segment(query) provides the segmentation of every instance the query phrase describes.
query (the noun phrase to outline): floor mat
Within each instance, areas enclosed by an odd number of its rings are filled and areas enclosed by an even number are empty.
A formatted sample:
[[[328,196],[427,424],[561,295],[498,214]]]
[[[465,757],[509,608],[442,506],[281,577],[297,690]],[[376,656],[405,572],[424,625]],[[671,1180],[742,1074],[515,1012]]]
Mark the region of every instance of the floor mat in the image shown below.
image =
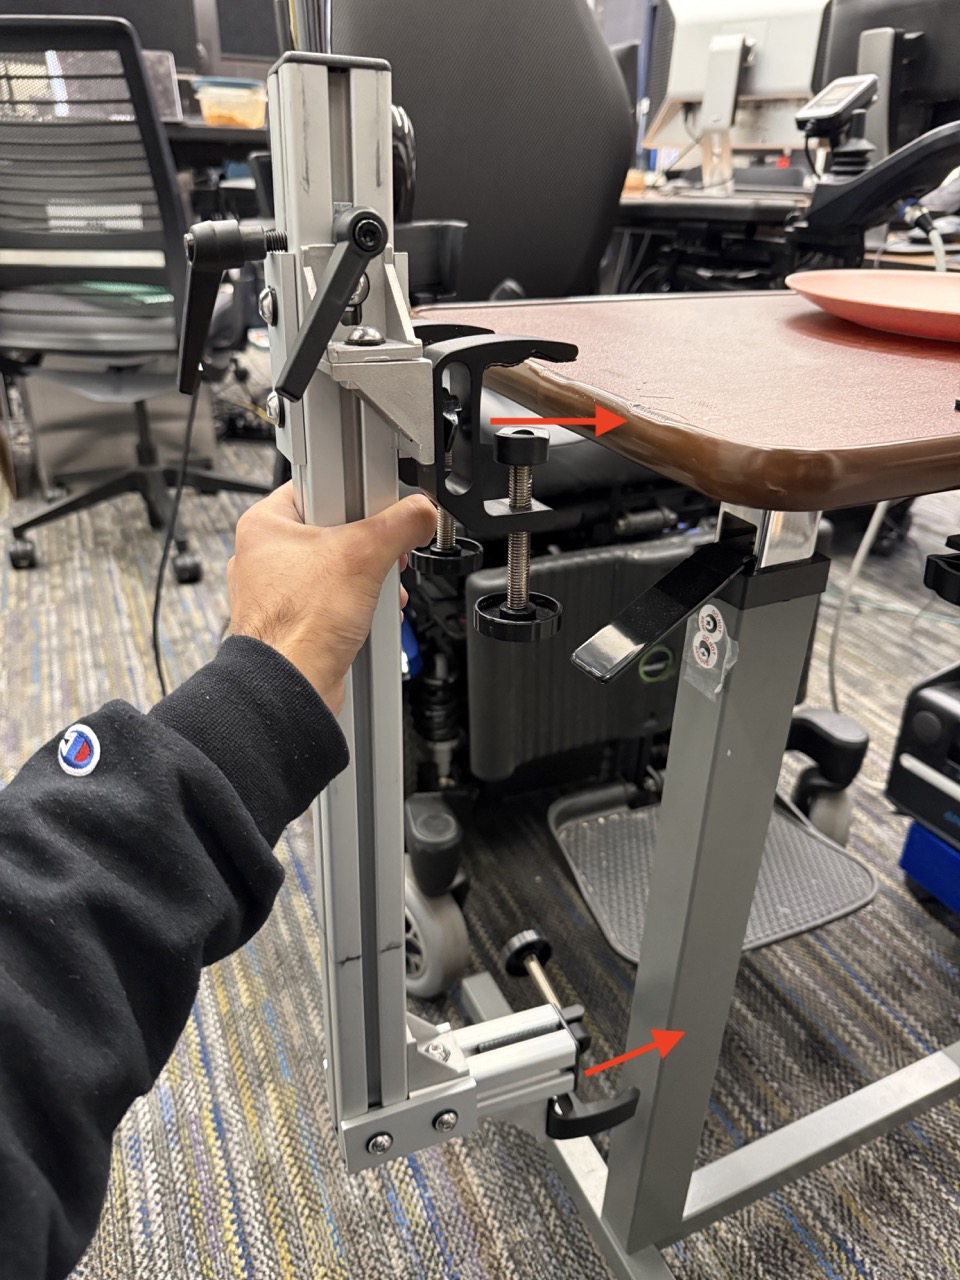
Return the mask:
[[[632,809],[625,803],[609,808],[609,789],[562,799],[549,808],[549,824],[587,903],[610,945],[626,960],[638,963],[660,811],[658,804]],[[825,925],[867,905],[876,895],[877,883],[873,875],[856,860],[822,836],[784,804],[773,812],[743,948],[747,952]]]

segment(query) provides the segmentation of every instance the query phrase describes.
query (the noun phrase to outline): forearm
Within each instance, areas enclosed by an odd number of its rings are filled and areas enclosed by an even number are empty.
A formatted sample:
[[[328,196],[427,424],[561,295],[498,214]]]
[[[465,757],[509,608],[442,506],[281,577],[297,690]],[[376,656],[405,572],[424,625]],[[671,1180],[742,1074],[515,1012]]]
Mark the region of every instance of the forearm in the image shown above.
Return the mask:
[[[271,850],[282,829],[346,763],[346,747],[335,721],[307,683],[279,655],[251,640],[229,640],[216,660],[145,717],[123,703],[111,703],[85,721],[99,742],[100,757],[93,771],[68,776],[60,764],[56,739],[40,750],[0,796],[0,1278],[58,1280],[70,1270],[95,1230],[107,1176],[112,1132],[133,1099],[151,1087],[188,1018],[202,968],[244,944],[265,921],[283,876]]]

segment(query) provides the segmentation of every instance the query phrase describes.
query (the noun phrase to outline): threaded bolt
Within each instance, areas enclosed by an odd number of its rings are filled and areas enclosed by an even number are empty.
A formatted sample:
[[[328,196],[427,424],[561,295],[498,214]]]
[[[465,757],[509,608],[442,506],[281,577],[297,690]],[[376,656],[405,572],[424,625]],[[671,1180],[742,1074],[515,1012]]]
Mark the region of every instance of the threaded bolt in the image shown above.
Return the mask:
[[[438,551],[445,552],[450,552],[455,549],[456,541],[455,519],[438,503],[438,514],[435,541],[435,546]],[[444,465],[445,473],[449,471],[452,465],[452,452],[446,452],[444,459]]]
[[[511,610],[525,611],[529,605],[530,532],[515,532],[508,535],[508,574],[506,607]],[[530,511],[532,504],[532,466],[516,466],[509,469],[508,498],[511,511],[519,512]]]

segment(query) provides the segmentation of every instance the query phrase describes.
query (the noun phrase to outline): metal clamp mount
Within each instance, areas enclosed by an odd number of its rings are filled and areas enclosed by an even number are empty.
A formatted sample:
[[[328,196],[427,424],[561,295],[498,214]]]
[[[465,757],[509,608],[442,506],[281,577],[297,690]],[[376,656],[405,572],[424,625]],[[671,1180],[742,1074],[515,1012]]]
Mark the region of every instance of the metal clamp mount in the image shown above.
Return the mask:
[[[549,941],[534,930],[525,930],[509,940],[503,949],[502,957],[507,974],[514,977],[529,976],[546,1002],[553,1007],[563,1025],[577,1045],[574,1081],[575,1090],[581,1055],[590,1047],[591,1039],[583,1024],[584,1008],[580,1005],[563,1009],[544,968],[553,953]],[[602,1098],[586,1104],[572,1092],[551,1097],[548,1102],[545,1127],[547,1137],[559,1140],[596,1135],[628,1120],[635,1114],[640,1095],[638,1088],[632,1086],[613,1098]]]
[[[457,520],[479,537],[508,535],[508,589],[477,601],[473,623],[482,634],[497,640],[532,642],[557,633],[563,612],[557,600],[529,591],[530,534],[550,530],[559,523],[556,513],[532,497],[532,468],[546,461],[549,449],[549,433],[524,426],[498,431],[493,450],[483,439],[481,401],[484,371],[493,366],[513,366],[531,358],[559,362],[575,360],[578,352],[573,344],[521,337],[504,337],[487,332],[436,342],[425,351],[433,367],[434,440],[433,464],[419,469],[419,483],[438,503],[438,524],[434,542],[412,554],[411,566],[422,573],[464,576],[480,567],[481,547],[476,541],[456,537]],[[508,495],[494,500],[486,496],[485,481],[494,462],[508,469]]]

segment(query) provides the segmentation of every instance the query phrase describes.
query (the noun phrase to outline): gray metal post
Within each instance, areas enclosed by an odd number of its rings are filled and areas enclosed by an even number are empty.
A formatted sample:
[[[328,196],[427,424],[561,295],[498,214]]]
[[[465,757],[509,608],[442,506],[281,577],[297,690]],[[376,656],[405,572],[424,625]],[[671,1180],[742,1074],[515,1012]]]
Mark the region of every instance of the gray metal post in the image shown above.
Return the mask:
[[[350,673],[341,724],[350,750],[350,766],[333,782],[315,807],[319,917],[322,936],[329,1096],[337,1124],[407,1098],[404,936],[404,871],[398,571],[392,570],[385,582],[369,638]],[[285,231],[296,261],[296,322],[301,323],[324,256],[332,252],[334,211],[338,203],[373,206],[392,228],[391,171],[380,159],[391,152],[390,76],[385,64],[331,66],[297,57],[280,62],[269,81],[278,228]],[[324,526],[373,515],[398,499],[396,432],[375,412],[321,371],[313,378],[300,406],[289,406],[287,422],[301,425],[302,441],[291,449],[295,490],[305,521]],[[364,319],[385,331],[384,289],[375,288],[365,308]],[[377,259],[367,271],[378,285],[385,265]]]
[[[641,1099],[635,1118],[615,1129],[612,1138],[603,1214],[630,1254],[680,1235],[686,1197],[718,1059],[773,804],[782,755],[818,597],[814,594],[742,610],[717,601],[728,632],[739,644],[739,655],[716,698],[703,692],[689,680],[694,661],[688,644],[673,723],[672,742],[626,1048],[649,1043],[651,1028],[684,1031],[686,1036],[663,1062],[652,1052],[634,1059],[621,1068],[620,1085],[640,1087]]]

